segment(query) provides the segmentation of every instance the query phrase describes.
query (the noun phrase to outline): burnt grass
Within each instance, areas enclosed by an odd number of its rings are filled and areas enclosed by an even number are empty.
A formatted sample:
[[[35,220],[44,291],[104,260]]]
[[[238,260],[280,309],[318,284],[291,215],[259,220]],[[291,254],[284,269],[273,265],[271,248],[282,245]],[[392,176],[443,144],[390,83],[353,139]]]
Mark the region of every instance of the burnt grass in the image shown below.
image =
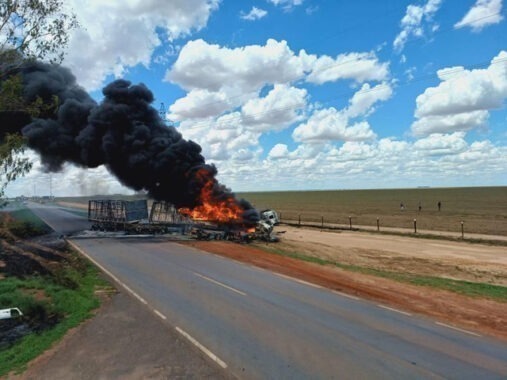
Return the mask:
[[[0,245],[0,261],[2,265],[0,269],[0,282],[4,281],[15,284],[17,288],[7,297],[2,291],[4,287],[0,285],[0,308],[18,307],[18,305],[8,305],[9,299],[18,298],[24,306],[23,316],[15,319],[0,320],[0,350],[8,348],[25,336],[34,333],[38,333],[55,326],[64,316],[53,310],[51,303],[46,300],[30,299],[30,297],[23,294],[14,297],[19,290],[29,290],[33,286],[40,285],[31,280],[35,279],[45,281],[51,284],[58,284],[72,288],[77,288],[76,283],[62,275],[64,268],[52,264],[56,263],[62,264],[64,260],[62,256],[57,255],[36,247],[32,247],[21,240],[7,246],[4,244]],[[12,249],[11,247],[19,248],[22,252]],[[39,261],[35,257],[41,257]]]
[[[35,227],[24,221],[20,224],[9,214],[0,212],[0,309],[19,308],[24,314],[16,318],[0,320],[0,377],[12,371],[21,371],[29,361],[51,346],[53,342],[61,338],[69,328],[74,327],[92,315],[92,310],[99,306],[99,301],[95,294],[96,287],[107,287],[107,283],[98,276],[98,271],[79,255],[71,250],[66,241],[59,238],[57,234]]]

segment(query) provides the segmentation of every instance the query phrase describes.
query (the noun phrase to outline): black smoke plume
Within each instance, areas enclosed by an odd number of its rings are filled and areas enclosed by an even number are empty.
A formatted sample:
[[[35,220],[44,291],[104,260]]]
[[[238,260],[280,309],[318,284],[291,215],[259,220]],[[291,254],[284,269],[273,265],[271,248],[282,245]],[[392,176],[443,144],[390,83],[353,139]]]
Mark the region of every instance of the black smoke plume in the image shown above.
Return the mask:
[[[103,88],[104,100],[99,104],[92,99],[84,89],[77,85],[75,78],[69,70],[58,65],[51,65],[33,61],[11,71],[1,78],[20,73],[22,77],[24,98],[28,103],[40,98],[46,105],[58,100],[58,106],[52,109],[46,109],[36,118],[29,119],[11,114],[9,120],[0,119],[3,129],[19,128],[27,140],[29,147],[38,152],[46,170],[54,172],[61,170],[64,163],[71,162],[81,167],[92,168],[103,165],[123,184],[136,191],[146,190],[153,199],[171,202],[177,207],[193,208],[199,205],[199,195],[206,181],[213,180],[213,193],[216,200],[229,199],[234,194],[215,179],[217,171],[214,165],[206,164],[199,145],[192,141],[186,141],[174,127],[165,125],[155,108],[150,105],[154,100],[152,92],[143,84],[133,85],[127,80],[116,80]],[[258,213],[245,200],[237,200],[238,204],[244,211],[244,221],[254,222],[258,220]]]

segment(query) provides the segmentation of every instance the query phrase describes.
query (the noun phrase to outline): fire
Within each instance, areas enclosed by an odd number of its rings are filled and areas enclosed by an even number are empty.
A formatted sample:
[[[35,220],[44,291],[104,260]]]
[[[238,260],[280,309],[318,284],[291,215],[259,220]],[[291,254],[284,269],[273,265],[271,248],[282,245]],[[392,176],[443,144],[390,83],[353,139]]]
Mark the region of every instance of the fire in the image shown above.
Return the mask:
[[[239,206],[236,200],[232,195],[228,195],[225,199],[217,199],[213,194],[213,189],[216,181],[212,178],[206,178],[205,171],[196,173],[198,177],[206,181],[201,191],[199,200],[201,204],[192,209],[186,208],[180,208],[178,212],[195,220],[200,220],[224,223],[239,222],[243,221],[243,214],[244,210]]]

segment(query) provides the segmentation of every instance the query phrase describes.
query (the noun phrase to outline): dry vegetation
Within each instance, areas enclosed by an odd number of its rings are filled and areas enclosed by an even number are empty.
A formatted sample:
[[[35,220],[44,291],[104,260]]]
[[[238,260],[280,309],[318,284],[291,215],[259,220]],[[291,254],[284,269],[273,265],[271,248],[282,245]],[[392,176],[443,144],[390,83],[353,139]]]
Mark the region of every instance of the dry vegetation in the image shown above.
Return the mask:
[[[352,216],[354,225],[366,225],[375,226],[379,217],[381,226],[407,228],[413,228],[413,218],[417,219],[418,228],[426,230],[459,232],[461,228],[460,222],[464,220],[466,232],[507,236],[507,187],[479,187],[477,188],[442,188],[371,190],[313,191],[244,193],[237,194],[250,201],[257,209],[272,208],[282,214],[282,220],[297,220],[300,214],[302,221],[320,222],[323,216],[325,223],[349,224],[349,216]],[[440,213],[436,205],[439,201],[443,204]],[[405,206],[405,210],[400,210],[401,201]],[[417,210],[420,202],[422,211]]]

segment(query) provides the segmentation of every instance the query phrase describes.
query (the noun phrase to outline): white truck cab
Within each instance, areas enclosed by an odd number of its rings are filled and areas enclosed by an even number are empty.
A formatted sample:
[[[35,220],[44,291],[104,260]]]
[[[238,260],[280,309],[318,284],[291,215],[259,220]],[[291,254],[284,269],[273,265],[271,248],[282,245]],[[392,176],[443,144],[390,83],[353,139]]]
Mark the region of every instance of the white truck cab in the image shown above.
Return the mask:
[[[273,226],[278,224],[280,221],[278,215],[275,210],[267,209],[260,212],[261,221],[262,220],[268,223]]]

